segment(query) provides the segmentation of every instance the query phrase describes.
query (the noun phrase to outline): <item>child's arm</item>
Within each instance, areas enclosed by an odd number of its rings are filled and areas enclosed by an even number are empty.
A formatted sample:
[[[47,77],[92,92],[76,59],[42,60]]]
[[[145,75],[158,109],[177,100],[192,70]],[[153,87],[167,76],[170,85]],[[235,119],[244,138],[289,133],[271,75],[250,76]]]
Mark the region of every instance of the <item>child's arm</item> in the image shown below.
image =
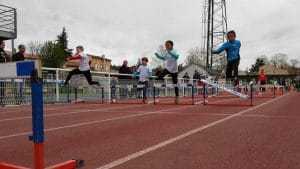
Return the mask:
[[[177,52],[168,51],[168,55],[169,53],[173,58],[178,59],[179,58],[179,54],[175,53]]]
[[[135,78],[139,77],[140,73],[140,66],[134,73],[134,78]]]
[[[140,73],[138,72],[134,72],[134,78],[135,78],[139,77]]]
[[[148,77],[150,81],[152,77],[152,71],[151,67],[148,67]]]
[[[219,54],[228,48],[228,43],[226,43],[228,42],[224,43],[221,47],[214,51],[213,50],[213,54]]]
[[[76,60],[81,59],[81,55],[79,54],[72,56],[68,59],[71,60]]]
[[[160,59],[161,60],[165,60],[164,56],[158,53],[155,53],[156,57]]]
[[[152,71],[150,67],[149,68],[148,73],[149,81],[151,79],[153,74],[152,75]]]

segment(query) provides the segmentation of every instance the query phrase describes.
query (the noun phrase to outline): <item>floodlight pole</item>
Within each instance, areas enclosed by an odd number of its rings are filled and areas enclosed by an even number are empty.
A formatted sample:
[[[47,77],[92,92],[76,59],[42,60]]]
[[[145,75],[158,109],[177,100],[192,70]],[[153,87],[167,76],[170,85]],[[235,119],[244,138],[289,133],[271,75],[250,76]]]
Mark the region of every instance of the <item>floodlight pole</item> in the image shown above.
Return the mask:
[[[202,16],[203,18],[203,43],[202,49],[203,51],[206,55],[206,70],[209,71],[213,69],[213,67],[224,67],[225,54],[220,54],[219,57],[214,57],[212,51],[214,47],[219,46],[226,41],[227,23],[227,17],[226,0],[203,0],[204,7]]]

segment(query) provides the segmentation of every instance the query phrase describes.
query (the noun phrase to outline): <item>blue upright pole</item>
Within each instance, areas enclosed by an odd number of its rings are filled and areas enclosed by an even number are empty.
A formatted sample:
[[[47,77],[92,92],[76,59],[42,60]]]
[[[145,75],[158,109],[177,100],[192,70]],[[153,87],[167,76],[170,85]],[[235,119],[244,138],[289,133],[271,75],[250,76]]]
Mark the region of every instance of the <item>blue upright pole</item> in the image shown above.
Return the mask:
[[[31,88],[32,94],[31,92],[32,98],[32,136],[29,137],[30,140],[33,141],[34,145],[34,168],[37,169],[43,169],[44,167],[44,129],[43,108],[43,88],[42,79],[38,78],[38,74],[36,70],[34,70],[31,74]]]

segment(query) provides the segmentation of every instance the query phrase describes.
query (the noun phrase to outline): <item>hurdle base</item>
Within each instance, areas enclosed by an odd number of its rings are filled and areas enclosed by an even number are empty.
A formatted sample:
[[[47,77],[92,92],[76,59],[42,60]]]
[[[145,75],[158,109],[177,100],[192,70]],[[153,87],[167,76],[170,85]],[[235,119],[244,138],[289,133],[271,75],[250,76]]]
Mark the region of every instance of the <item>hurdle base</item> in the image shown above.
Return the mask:
[[[0,168],[3,169],[30,169],[25,167],[24,167],[11,164],[0,162]]]
[[[48,167],[45,169],[75,169],[83,166],[84,164],[84,160],[70,160],[68,161],[54,165],[55,166]],[[0,162],[0,168],[3,169],[30,169],[30,168],[19,166],[11,164]]]
[[[125,101],[115,101],[111,100],[110,103],[110,104],[114,104],[118,105],[116,104],[125,105],[137,105],[144,104],[148,104],[148,100],[146,99],[142,99],[138,101],[131,101],[133,102]]]
[[[68,161],[54,165],[55,166],[48,167],[45,169],[75,169],[83,166],[84,164],[84,160],[70,160]]]
[[[82,101],[76,101],[72,103],[79,104],[103,104],[106,102],[104,100],[94,101],[86,101],[80,100]]]
[[[232,107],[251,107],[254,105],[250,104],[226,104],[212,103],[206,103],[202,105],[207,106],[217,106]]]
[[[180,106],[184,106],[195,105],[195,103],[155,103],[154,101],[154,105],[158,106],[171,105],[175,105],[176,107],[176,105]]]

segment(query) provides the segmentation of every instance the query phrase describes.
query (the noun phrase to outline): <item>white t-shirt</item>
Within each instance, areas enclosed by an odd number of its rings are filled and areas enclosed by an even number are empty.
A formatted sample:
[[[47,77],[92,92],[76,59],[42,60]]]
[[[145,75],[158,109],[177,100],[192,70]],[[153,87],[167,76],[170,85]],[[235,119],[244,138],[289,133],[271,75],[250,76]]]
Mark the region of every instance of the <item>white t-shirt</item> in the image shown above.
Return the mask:
[[[166,53],[164,57],[165,63],[165,68],[171,73],[178,73],[178,66],[177,59],[173,57],[168,53],[167,54]],[[171,52],[173,53],[177,53],[176,51],[172,50]]]
[[[79,53],[80,58],[80,62],[79,69],[81,71],[86,71],[90,70],[89,59],[87,55],[85,53],[81,52],[82,53]]]
[[[149,67],[151,66],[145,65],[140,65],[138,69],[139,75],[140,75],[139,77],[139,81],[142,82],[149,81],[149,72],[152,72],[151,68]]]

